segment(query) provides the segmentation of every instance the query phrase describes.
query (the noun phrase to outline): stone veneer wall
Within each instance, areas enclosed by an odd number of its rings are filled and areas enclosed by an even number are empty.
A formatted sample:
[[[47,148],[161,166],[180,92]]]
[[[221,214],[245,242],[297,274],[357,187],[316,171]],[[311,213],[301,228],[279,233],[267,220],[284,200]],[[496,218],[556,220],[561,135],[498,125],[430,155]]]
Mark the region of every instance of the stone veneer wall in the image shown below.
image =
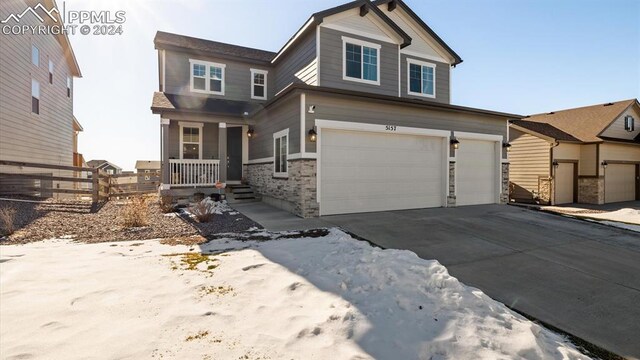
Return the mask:
[[[273,176],[273,163],[255,164],[251,164],[245,165],[245,176],[249,184],[253,187],[255,191],[263,196],[263,201],[275,206],[291,212],[304,218],[319,216],[319,205],[317,201],[316,190],[316,175],[317,171],[316,160],[302,159],[290,160],[288,164],[288,178],[277,178]]]
[[[540,204],[551,204],[551,200],[553,197],[553,191],[552,193],[553,185],[553,178],[540,178],[539,183],[539,189],[538,200]]]
[[[449,162],[449,186],[447,200],[447,206],[450,207],[455,207],[456,203],[455,186],[455,162]]]
[[[502,175],[500,202],[502,204],[507,204],[509,201],[509,163],[502,163],[501,169]]]
[[[578,177],[578,203],[595,204],[604,204],[604,177]]]

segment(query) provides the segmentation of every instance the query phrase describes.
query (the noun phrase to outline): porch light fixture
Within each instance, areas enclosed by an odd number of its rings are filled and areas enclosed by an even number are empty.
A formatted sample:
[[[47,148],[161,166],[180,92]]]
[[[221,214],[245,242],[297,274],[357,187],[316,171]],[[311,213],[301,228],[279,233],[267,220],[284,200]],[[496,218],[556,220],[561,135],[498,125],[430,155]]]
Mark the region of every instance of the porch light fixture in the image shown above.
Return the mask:
[[[315,111],[316,106],[314,105],[310,105],[308,108],[308,113],[312,114],[316,112]]]
[[[511,149],[512,145],[509,143],[504,143],[503,142],[502,147],[506,149],[506,150],[508,153]]]
[[[250,140],[252,138],[254,134],[254,130],[253,128],[249,128],[247,132],[247,136]]]
[[[556,168],[560,165],[559,164],[558,161],[554,160],[552,163],[553,167]]]
[[[452,145],[454,149],[459,149],[459,144],[460,144],[459,140],[456,139],[458,138],[454,138],[450,140],[450,144]]]
[[[312,142],[316,142],[317,138],[317,134],[316,131],[312,128],[311,128],[308,133],[309,135],[309,140]]]
[[[606,169],[608,165],[607,161],[603,161],[602,160],[601,165],[604,169]]]

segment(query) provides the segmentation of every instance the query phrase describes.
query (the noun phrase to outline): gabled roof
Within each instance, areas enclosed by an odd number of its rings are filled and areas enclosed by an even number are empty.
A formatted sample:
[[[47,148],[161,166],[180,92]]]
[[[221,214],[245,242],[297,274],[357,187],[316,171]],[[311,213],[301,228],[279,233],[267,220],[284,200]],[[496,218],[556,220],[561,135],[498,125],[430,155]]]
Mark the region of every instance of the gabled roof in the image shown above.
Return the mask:
[[[211,98],[199,96],[181,95],[171,94],[155,91],[151,108],[154,113],[159,113],[165,111],[176,111],[228,116],[238,117],[242,117],[245,112],[250,113],[261,105],[255,104],[245,101],[239,101]]]
[[[344,4],[312,14],[302,27],[292,36],[278,52],[271,62],[274,63],[289,49],[293,46],[301,39],[306,32],[316,28],[315,26],[320,25],[326,17],[344,12],[359,7],[361,10],[361,16],[370,11],[375,14],[387,25],[403,39],[401,46],[401,49],[411,44],[411,37],[369,0],[356,0],[351,2]]]
[[[155,49],[176,48],[215,54],[224,56],[228,56],[243,59],[252,59],[260,62],[269,63],[277,53],[269,51],[256,49],[197,38],[181,35],[158,31],[154,39]]]
[[[74,115],[72,118],[73,123],[73,127],[74,131],[80,131],[78,132],[84,131],[83,127],[82,126]]]
[[[523,119],[529,122],[546,123],[583,142],[602,142],[603,139],[598,136],[617,119],[628,108],[634,104],[638,104],[638,99],[630,99],[628,100],[557,111],[541,114],[532,115]]]
[[[559,141],[579,142],[581,141],[574,137],[569,134],[564,132],[549,124],[524,120],[513,120],[509,122],[516,126],[530,131],[543,136]]]
[[[118,170],[122,170],[122,168],[108,161],[104,160],[91,160],[86,163],[89,167],[101,169],[105,167],[106,166],[110,166]]]
[[[463,62],[460,56],[453,50],[430,28],[404,1],[400,0],[376,0],[372,2],[377,6],[387,4],[390,11],[394,11],[395,7],[400,7],[427,33],[447,52],[454,58],[454,66],[459,64]]]

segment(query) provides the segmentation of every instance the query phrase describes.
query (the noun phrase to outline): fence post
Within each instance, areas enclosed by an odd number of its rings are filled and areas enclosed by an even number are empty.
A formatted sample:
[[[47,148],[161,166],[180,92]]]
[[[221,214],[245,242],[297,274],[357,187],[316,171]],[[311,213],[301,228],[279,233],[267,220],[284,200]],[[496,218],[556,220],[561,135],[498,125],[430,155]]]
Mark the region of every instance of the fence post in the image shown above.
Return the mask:
[[[99,201],[99,174],[98,169],[93,169],[92,172],[92,186],[93,194],[92,199],[93,203],[98,203]]]

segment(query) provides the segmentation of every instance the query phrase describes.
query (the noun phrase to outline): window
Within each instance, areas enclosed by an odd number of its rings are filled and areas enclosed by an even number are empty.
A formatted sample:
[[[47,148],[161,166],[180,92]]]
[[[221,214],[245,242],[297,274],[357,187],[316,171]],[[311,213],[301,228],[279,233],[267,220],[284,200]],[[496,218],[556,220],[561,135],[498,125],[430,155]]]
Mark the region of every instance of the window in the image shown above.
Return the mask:
[[[68,76],[67,79],[67,97],[70,98],[71,98],[71,93],[72,81],[71,77]]]
[[[629,132],[631,132],[635,131],[634,120],[634,118],[630,115],[626,115],[624,121],[625,130]]]
[[[34,45],[32,45],[32,50],[31,57],[33,65],[38,66],[39,66],[39,49]]]
[[[191,71],[191,91],[194,92],[209,93],[213,94],[224,95],[225,89],[224,79],[225,77],[225,64],[221,64],[201,61],[190,59]]]
[[[186,123],[180,122],[180,146],[181,148],[180,159],[202,159],[202,135],[203,123]]]
[[[288,172],[288,166],[287,162],[288,152],[288,129],[287,129],[274,134],[274,176],[279,177],[286,177]]]
[[[39,114],[40,88],[40,83],[37,81],[32,79],[32,113]]]
[[[381,47],[380,45],[346,37],[342,37],[343,41],[343,55],[344,59],[343,70],[343,79],[348,80],[374,84],[379,85],[380,69],[380,61],[379,52]]]
[[[53,77],[54,65],[52,61],[50,59],[49,61],[49,83],[52,84],[53,84]]]
[[[258,99],[265,100],[267,97],[267,75],[268,71],[265,70],[251,69],[251,76],[252,80],[251,84],[252,88],[251,99]]]
[[[413,95],[435,98],[435,75],[436,65],[429,63],[411,59],[407,59],[408,69],[408,94]]]

